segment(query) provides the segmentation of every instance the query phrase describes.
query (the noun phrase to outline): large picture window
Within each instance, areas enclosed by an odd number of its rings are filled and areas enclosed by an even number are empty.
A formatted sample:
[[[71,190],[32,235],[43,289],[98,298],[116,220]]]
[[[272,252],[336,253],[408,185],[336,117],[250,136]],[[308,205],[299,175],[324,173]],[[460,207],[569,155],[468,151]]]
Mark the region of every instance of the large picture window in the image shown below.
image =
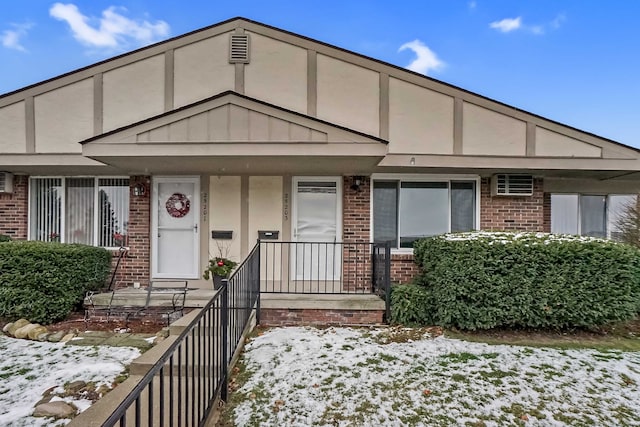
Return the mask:
[[[30,178],[30,222],[29,235],[31,240],[50,241],[57,241],[65,243],[77,243],[107,247],[116,247],[125,243],[128,226],[129,200],[129,178],[102,178],[71,177],[67,178]]]
[[[616,239],[619,233],[617,226],[618,219],[626,207],[631,203],[636,203],[637,195],[597,195],[575,194],[551,194],[551,232],[556,233],[582,235],[601,238],[609,238]]]
[[[476,181],[429,181],[407,180],[373,180],[373,235],[375,243],[388,243],[394,248],[412,248],[414,241],[420,238],[450,232],[470,231],[476,228]]]

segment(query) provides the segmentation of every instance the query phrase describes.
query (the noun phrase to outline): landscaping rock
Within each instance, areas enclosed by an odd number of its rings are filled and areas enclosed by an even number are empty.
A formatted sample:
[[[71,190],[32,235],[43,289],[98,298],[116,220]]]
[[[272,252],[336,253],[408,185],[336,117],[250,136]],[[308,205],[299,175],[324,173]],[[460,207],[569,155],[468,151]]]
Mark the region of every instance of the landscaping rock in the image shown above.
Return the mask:
[[[60,341],[66,334],[66,332],[64,331],[58,331],[48,336],[47,339],[50,342],[60,342]]]
[[[13,322],[9,322],[11,323],[7,323],[3,328],[3,332],[6,334],[8,334],[9,329],[13,326]]]
[[[28,338],[32,340],[37,340],[37,338],[40,334],[45,333],[49,330],[44,326],[37,324],[36,323],[36,327],[32,329],[28,332]]]
[[[28,320],[24,319],[20,319],[15,322],[13,322],[7,332],[12,336],[15,336],[15,331],[31,323]]]
[[[44,417],[65,418],[69,418],[76,414],[76,408],[69,404],[65,402],[61,401],[55,401],[41,404],[35,407],[33,415],[35,417]]]
[[[32,324],[30,323],[16,330],[14,335],[16,338],[23,339],[28,338],[28,336],[29,332],[39,326],[38,324]]]
[[[39,334],[36,338],[36,340],[42,342],[47,341],[47,338],[52,334],[47,330],[46,332]]]
[[[77,335],[74,333],[70,332],[63,336],[60,340],[60,342],[66,343],[67,342],[74,338]]]
[[[84,389],[87,385],[88,384],[84,381],[78,380],[79,381],[74,381],[66,385],[65,386],[65,394],[68,395],[73,395],[79,392]]]

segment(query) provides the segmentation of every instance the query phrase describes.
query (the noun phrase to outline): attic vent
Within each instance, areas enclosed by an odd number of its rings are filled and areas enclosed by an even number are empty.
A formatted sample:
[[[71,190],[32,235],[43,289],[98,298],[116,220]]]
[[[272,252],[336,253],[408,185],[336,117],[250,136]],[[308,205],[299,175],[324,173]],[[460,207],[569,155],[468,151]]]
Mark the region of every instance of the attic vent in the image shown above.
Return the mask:
[[[249,63],[249,34],[232,34],[230,37],[229,62],[232,63]]]
[[[13,191],[13,176],[11,173],[5,172],[0,172],[0,193],[12,193]]]
[[[498,174],[493,176],[492,195],[497,196],[531,196],[533,193],[533,177],[529,175]]]

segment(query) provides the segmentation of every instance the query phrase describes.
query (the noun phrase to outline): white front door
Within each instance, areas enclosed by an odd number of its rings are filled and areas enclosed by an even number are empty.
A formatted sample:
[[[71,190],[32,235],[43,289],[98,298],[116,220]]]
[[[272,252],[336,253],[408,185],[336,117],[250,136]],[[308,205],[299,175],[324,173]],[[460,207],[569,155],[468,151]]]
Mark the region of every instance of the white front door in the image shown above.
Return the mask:
[[[293,226],[294,248],[291,252],[293,272],[292,276],[297,280],[339,280],[341,271],[342,246],[334,243],[341,241],[341,177],[295,177],[293,181]]]
[[[153,179],[152,216],[152,277],[157,278],[174,278],[195,279],[199,277],[199,199],[200,195],[199,182],[199,177],[158,177]]]

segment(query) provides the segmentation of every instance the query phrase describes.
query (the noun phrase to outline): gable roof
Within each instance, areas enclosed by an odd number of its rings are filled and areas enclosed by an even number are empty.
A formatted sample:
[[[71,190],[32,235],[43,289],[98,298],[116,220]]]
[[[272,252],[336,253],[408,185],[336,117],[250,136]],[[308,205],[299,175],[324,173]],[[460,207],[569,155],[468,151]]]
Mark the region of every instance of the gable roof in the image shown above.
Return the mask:
[[[26,139],[26,152],[8,154],[29,166],[42,163],[43,155],[61,147],[67,163],[80,164],[74,156],[84,157],[83,167],[93,167],[97,162],[86,163],[90,157],[122,171],[140,171],[141,162],[132,160],[150,151],[153,143],[159,151],[171,156],[167,141],[185,148],[185,142],[221,148],[223,141],[240,143],[235,147],[227,146],[216,157],[249,155],[251,142],[259,143],[260,152],[271,144],[293,142],[319,148],[322,141],[359,143],[343,145],[344,173],[396,172],[436,173],[447,172],[483,174],[516,170],[535,170],[560,176],[569,176],[576,171],[591,178],[640,177],[640,150],[539,116],[418,73],[319,41],[244,18],[231,19],[124,54],[0,96],[0,125],[11,127],[15,112],[31,118],[31,124],[14,126],[14,133]],[[303,53],[304,61],[296,71],[313,65],[316,69],[307,72],[306,101],[294,111],[274,104],[295,108],[282,99],[279,92],[250,92],[254,97],[244,96],[245,75],[235,67],[235,92],[228,91],[233,85],[221,86],[215,90],[193,91],[187,97],[174,86],[174,53],[207,40],[227,41],[226,35],[244,31]],[[320,58],[364,71],[378,83],[372,98],[341,106],[336,113],[320,114],[319,96],[341,98],[344,85],[327,96],[318,89]],[[130,96],[128,109],[119,111],[121,105],[110,96],[110,122],[106,122],[106,81],[125,81],[141,83],[127,87],[138,95],[150,87],[144,69],[151,63],[166,67],[154,76],[162,76],[164,83],[152,88],[154,107],[149,107]],[[66,114],[64,122],[56,121],[56,114],[39,123],[41,139],[34,125],[38,102],[54,110],[65,104],[63,100],[55,106],[48,95],[64,91],[68,101],[80,85],[85,89],[83,106],[93,94],[93,116],[87,114],[77,121],[77,112]],[[202,138],[184,132],[192,121],[195,127],[207,126],[233,112],[241,122],[243,116],[252,116],[256,122],[272,123],[281,133],[258,137],[232,120],[216,133]],[[400,115],[431,108],[429,102],[420,104],[397,95],[401,84],[405,93],[419,92],[431,100],[446,99],[446,107],[439,106],[451,117],[430,117],[431,111],[414,115],[406,130],[403,123],[390,126],[393,94]],[[353,111],[366,106],[368,114],[377,114],[379,123],[352,122]],[[341,82],[342,75],[334,73],[329,79],[324,75],[325,88]],[[223,98],[231,99],[227,104],[198,110]],[[504,128],[492,133],[492,128],[500,128],[507,121],[508,137],[503,140]],[[72,147],[78,139],[84,139],[82,153]],[[0,145],[17,140],[9,131]],[[223,57],[223,44],[216,44],[216,56]],[[430,116],[428,125],[416,125],[416,116],[419,121]],[[390,142],[386,153],[381,156],[382,142]],[[314,173],[320,163],[300,172]],[[253,171],[271,173],[274,168],[258,168]],[[59,129],[76,129],[75,134],[61,133]],[[430,126],[439,128],[426,138],[419,132],[432,133]],[[224,58],[226,68],[233,74],[234,68]],[[357,156],[361,162],[367,155],[369,160],[358,164],[352,162]],[[279,90],[289,92],[289,80]],[[204,171],[202,160],[192,160]],[[175,165],[166,172],[180,172]],[[116,147],[130,153],[114,153]],[[322,152],[308,153],[322,157]],[[47,148],[49,140],[56,146]],[[449,144],[443,152],[441,144]],[[365,99],[370,92],[361,92]],[[115,161],[120,154],[124,161]],[[368,153],[362,153],[366,143]],[[331,166],[337,174],[340,168]],[[436,142],[442,136],[444,143]]]
[[[252,163],[252,173],[275,174],[284,170],[321,173],[345,171],[360,172],[374,168],[386,154],[387,148],[384,140],[233,92],[228,91],[209,98],[82,141],[84,156],[130,172],[140,172],[144,164],[144,173],[191,173],[195,171],[208,172],[219,170],[229,173],[246,171],[247,161]],[[357,164],[357,171],[352,164]]]
[[[489,105],[496,111],[506,113],[514,117],[540,120],[554,128],[562,128],[574,133],[578,133],[591,139],[595,139],[639,152],[640,150],[610,139],[576,128],[504,103],[434,78],[361,54],[305,36],[242,17],[234,17],[218,23],[110,58],[19,89],[0,95],[0,107],[11,104],[27,96],[46,92],[92,76],[96,73],[109,70],[153,56],[172,48],[190,43],[240,27],[270,36],[278,35],[280,40],[296,45],[311,47],[317,51],[330,55],[332,51],[347,54],[353,63],[393,75],[398,75],[408,81],[432,89],[445,92],[451,95],[463,98],[467,101],[485,106]]]

